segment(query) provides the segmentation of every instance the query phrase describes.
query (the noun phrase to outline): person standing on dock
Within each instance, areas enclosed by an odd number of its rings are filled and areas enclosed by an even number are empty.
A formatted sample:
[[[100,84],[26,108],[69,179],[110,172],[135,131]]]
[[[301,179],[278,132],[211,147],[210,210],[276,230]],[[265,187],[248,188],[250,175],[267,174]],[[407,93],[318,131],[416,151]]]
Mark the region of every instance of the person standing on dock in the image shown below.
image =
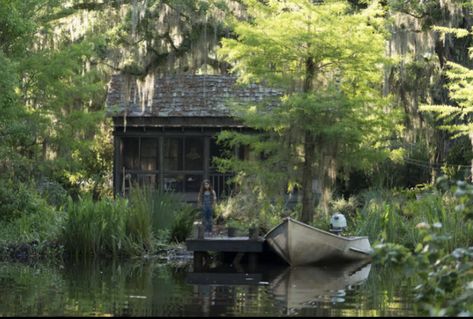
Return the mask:
[[[211,185],[209,180],[203,180],[198,197],[198,205],[202,210],[202,217],[204,228],[206,235],[211,235],[212,231],[212,220],[213,210],[217,200],[216,194],[214,190]]]

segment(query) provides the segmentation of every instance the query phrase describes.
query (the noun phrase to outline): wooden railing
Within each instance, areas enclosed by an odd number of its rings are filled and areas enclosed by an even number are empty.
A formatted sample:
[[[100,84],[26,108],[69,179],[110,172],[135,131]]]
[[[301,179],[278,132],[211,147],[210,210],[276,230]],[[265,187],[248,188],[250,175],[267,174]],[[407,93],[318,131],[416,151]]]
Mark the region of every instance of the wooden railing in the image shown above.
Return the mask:
[[[126,195],[129,191],[131,185],[150,186],[154,188],[159,188],[160,185],[159,174],[158,172],[130,171],[123,170],[122,175],[121,192]],[[235,186],[231,183],[231,179],[233,176],[233,174],[225,174],[213,172],[209,174],[208,178],[217,194],[217,198],[220,199],[227,197],[232,194]],[[185,191],[186,194],[192,191]],[[164,188],[166,191],[167,189],[165,186]]]

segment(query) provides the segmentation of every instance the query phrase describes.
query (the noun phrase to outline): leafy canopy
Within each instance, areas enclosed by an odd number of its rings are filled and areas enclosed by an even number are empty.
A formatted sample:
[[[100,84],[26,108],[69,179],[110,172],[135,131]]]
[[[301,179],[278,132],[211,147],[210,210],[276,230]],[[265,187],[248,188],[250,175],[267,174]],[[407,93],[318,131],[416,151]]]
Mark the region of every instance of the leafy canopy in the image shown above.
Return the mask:
[[[289,135],[302,137],[305,131],[326,141],[340,141],[340,149],[352,153],[365,143],[365,154],[369,153],[368,149],[381,148],[385,146],[380,140],[390,134],[389,128],[397,117],[392,115],[386,116],[388,100],[381,96],[384,55],[385,31],[383,23],[383,12],[375,1],[364,10],[356,11],[345,1],[325,1],[319,4],[306,0],[260,2],[255,0],[243,1],[246,8],[246,19],[233,18],[229,21],[237,37],[223,39],[219,54],[232,64],[232,69],[242,84],[259,83],[280,89],[282,93],[278,106],[256,105],[246,105],[235,110],[251,127],[271,131],[280,137]],[[313,74],[309,74],[308,61],[313,65]]]

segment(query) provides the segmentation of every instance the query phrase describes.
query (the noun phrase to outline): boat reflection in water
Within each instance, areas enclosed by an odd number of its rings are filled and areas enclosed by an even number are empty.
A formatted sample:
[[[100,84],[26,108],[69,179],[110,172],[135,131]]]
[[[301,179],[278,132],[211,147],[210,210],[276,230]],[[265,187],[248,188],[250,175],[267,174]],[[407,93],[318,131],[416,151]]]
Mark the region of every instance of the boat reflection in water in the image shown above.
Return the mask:
[[[265,286],[260,288],[272,295],[284,314],[290,314],[297,309],[308,308],[316,308],[323,304],[330,306],[334,303],[343,303],[346,290],[363,283],[368,278],[371,268],[371,264],[366,262],[352,262],[339,265],[327,265],[294,267],[282,266],[276,267],[272,265],[259,265],[258,269],[248,272],[244,270],[236,271],[229,267],[210,269],[204,272],[191,272],[187,274],[186,283],[195,285],[199,295],[208,297],[210,292],[213,297],[211,302],[214,304],[221,300],[233,299],[228,295],[230,287],[249,287],[247,292],[251,294],[257,292],[253,289],[259,286]],[[218,296],[225,291],[226,296]],[[203,291],[207,292],[201,295]]]
[[[368,279],[371,268],[371,263],[352,263],[350,264],[343,264],[343,266],[331,266],[312,267],[308,266],[288,268],[275,279],[271,281],[270,286],[277,300],[282,301],[287,308],[290,309],[312,306],[320,302],[344,302],[345,290],[361,284]]]

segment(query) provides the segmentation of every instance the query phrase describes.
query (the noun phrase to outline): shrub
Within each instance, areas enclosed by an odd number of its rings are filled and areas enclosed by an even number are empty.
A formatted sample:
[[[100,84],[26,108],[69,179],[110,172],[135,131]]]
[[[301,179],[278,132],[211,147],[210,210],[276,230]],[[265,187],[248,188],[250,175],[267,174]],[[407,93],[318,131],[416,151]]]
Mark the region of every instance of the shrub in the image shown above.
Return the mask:
[[[4,180],[0,182],[0,245],[49,241],[56,241],[60,237],[61,231],[64,221],[64,213],[56,211],[41,197],[34,187],[24,183],[16,183]]]
[[[38,184],[38,188],[39,192],[44,199],[51,205],[56,207],[60,207],[66,204],[68,199],[68,194],[67,192],[60,183],[46,179],[42,179]]]
[[[189,205],[182,205],[176,214],[175,219],[173,224],[169,235],[171,241],[181,242],[190,236],[194,222],[200,211],[196,209]]]
[[[39,212],[43,213],[52,208],[43,200],[34,187],[31,186],[24,183],[15,183],[11,180],[2,180],[0,183],[0,221],[13,221],[23,216],[30,216]]]

